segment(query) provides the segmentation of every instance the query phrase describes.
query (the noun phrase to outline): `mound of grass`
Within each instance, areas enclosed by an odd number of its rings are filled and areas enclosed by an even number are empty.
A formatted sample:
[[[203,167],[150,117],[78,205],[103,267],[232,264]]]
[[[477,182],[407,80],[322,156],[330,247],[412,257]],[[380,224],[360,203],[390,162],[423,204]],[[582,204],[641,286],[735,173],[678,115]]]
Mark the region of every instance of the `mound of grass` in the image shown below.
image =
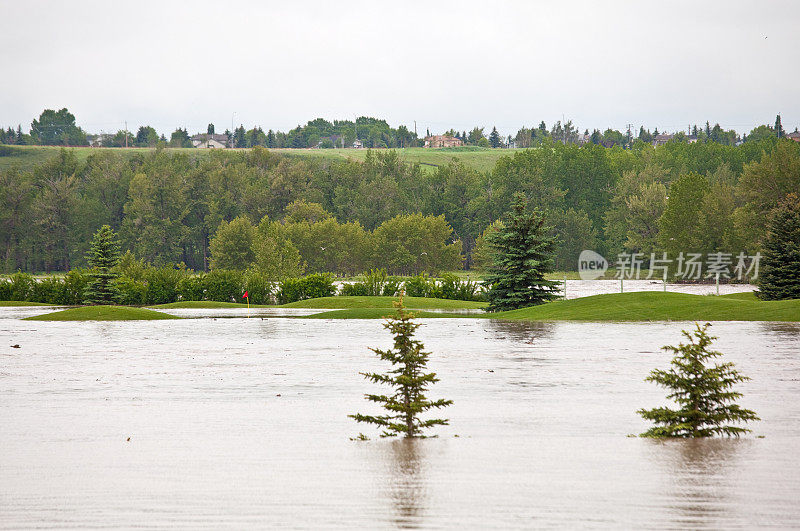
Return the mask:
[[[772,301],[760,301],[743,297],[723,297],[657,292],[636,292],[632,293],[598,295],[564,301],[557,301],[538,306],[491,314],[490,318],[505,319],[546,320],[616,321],[800,321],[800,300]]]
[[[179,318],[174,316],[148,309],[120,306],[84,306],[26,318],[25,320],[38,321],[111,321],[134,320],[151,320],[174,319]]]
[[[0,307],[12,307],[35,306],[54,306],[54,305],[45,303],[22,301],[0,301]]]
[[[327,311],[307,316],[299,317],[309,319],[382,319],[394,314],[396,310],[388,308],[351,308],[347,309]],[[475,315],[448,313],[424,311],[412,311],[418,318],[444,318],[467,317],[472,317]]]
[[[731,293],[733,294],[721,295],[720,297],[728,299],[744,300],[749,301],[759,301],[759,300],[755,293],[751,291],[752,292]]]
[[[379,296],[336,296],[302,300],[281,306],[287,308],[351,309],[358,308],[365,308],[394,309],[393,304],[397,297]],[[466,301],[419,297],[404,297],[404,303],[407,308],[412,310],[421,309],[472,309],[485,307],[486,303],[482,302]]]
[[[168,309],[213,309],[236,308],[247,308],[247,303],[234,303],[215,301],[182,301],[180,302],[169,303],[150,306],[151,308]],[[267,305],[259,305],[251,304],[250,308],[272,307]]]

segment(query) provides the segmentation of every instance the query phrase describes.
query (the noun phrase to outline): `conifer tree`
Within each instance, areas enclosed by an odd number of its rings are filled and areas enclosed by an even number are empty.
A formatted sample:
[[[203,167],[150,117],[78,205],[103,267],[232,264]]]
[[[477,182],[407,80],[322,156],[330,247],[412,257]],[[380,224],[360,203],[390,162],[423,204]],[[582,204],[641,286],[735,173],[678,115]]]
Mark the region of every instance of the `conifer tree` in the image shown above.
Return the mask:
[[[644,380],[654,382],[672,391],[668,396],[681,407],[676,410],[665,407],[637,411],[645,419],[654,421],[657,425],[640,435],[644,437],[665,438],[679,438],[708,437],[716,435],[738,436],[751,430],[728,424],[760,420],[753,411],[742,408],[734,403],[742,394],[732,390],[733,385],[750,379],[739,374],[732,363],[715,364],[712,368],[705,365],[708,360],[722,356],[721,352],[708,350],[709,346],[716,337],[709,336],[706,332],[710,322],[701,327],[697,322],[695,332],[681,331],[690,343],[663,347],[664,350],[671,351],[675,354],[671,362],[673,367],[667,371],[656,369]]]
[[[118,275],[114,268],[119,260],[120,254],[120,246],[115,233],[109,225],[103,225],[93,236],[90,249],[87,254],[87,259],[92,269],[90,275],[91,279],[84,294],[86,304],[111,304],[117,301],[117,292],[114,282]]]
[[[553,270],[554,260],[555,238],[548,236],[543,215],[537,210],[527,210],[527,198],[521,192],[514,195],[512,209],[498,225],[498,229],[486,238],[491,249],[492,263],[485,281],[490,286],[487,295],[489,302],[487,311],[497,311],[510,310],[539,304],[552,300],[557,297],[558,282],[546,280],[544,275]]]
[[[384,374],[376,373],[360,373],[369,381],[387,385],[393,388],[393,393],[389,395],[366,394],[365,399],[380,404],[389,413],[375,416],[358,414],[348,415],[357,421],[375,425],[384,429],[380,437],[390,437],[403,434],[407,437],[425,437],[423,430],[438,425],[448,425],[448,419],[435,419],[421,420],[419,415],[431,409],[445,407],[452,404],[452,400],[442,399],[428,400],[425,394],[429,386],[439,381],[434,373],[424,373],[430,353],[423,351],[424,345],[419,341],[413,339],[414,332],[420,325],[412,320],[416,315],[404,309],[402,293],[398,301],[394,302],[396,313],[383,324],[394,336],[394,348],[390,350],[370,349],[378,355],[382,360],[390,362],[394,368]]]
[[[790,193],[780,204],[773,214],[767,227],[767,232],[763,246],[763,254],[758,282],[759,288],[759,297],[765,300],[800,299],[800,199],[796,194]]]
[[[501,143],[500,135],[499,134],[496,128],[497,127],[493,127],[492,131],[489,136],[489,142],[492,148],[496,148],[500,147]]]

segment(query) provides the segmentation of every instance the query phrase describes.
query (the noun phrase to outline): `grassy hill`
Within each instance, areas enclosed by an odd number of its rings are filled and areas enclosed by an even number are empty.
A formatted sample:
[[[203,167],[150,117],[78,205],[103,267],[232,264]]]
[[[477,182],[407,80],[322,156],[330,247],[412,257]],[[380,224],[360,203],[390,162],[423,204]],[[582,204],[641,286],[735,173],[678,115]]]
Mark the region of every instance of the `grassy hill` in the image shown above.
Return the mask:
[[[619,294],[605,294],[563,301],[555,301],[543,305],[492,314],[457,314],[421,312],[419,317],[457,317],[544,321],[568,320],[601,322],[606,321],[800,321],[800,300],[772,301],[759,301],[752,293],[728,295],[722,297],[660,292],[635,292]],[[377,303],[371,306],[354,305],[341,310],[316,314],[308,318],[365,319],[383,318],[389,308],[379,307]],[[309,308],[322,307],[346,308],[342,305],[318,306],[311,300],[306,302]],[[457,305],[449,306],[415,306],[422,309],[430,308],[457,309]],[[415,307],[409,299],[405,300],[408,307]]]
[[[437,166],[446,164],[455,159],[479,171],[483,172],[491,170],[500,157],[513,154],[517,149],[461,148],[428,149],[422,148],[404,148],[396,150],[403,161],[411,163],[419,163],[424,171],[434,171]],[[0,146],[0,171],[16,166],[23,170],[29,170],[55,156],[61,148],[56,146],[5,146]],[[334,160],[350,160],[361,161],[365,159],[368,149],[275,149],[271,151],[293,157]],[[150,151],[150,148],[101,148],[76,147],[71,148],[80,162],[85,161],[91,153],[106,150],[112,150],[125,156],[133,156],[139,153]],[[193,157],[203,157],[209,155],[213,150],[186,148],[167,148],[167,151],[187,153]]]
[[[36,321],[111,321],[134,320],[152,320],[177,319],[178,317],[155,311],[141,308],[118,306],[83,306],[26,318],[25,320]]]

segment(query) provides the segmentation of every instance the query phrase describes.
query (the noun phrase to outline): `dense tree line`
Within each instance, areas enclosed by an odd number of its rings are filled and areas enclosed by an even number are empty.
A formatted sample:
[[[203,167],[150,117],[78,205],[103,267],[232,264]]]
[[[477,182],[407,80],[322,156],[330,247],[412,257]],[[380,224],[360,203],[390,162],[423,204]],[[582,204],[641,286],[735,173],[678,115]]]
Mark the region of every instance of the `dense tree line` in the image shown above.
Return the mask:
[[[183,154],[156,149],[124,157],[113,151],[97,151],[81,163],[68,148],[30,172],[13,168],[0,172],[0,254],[4,271],[52,271],[82,267],[92,234],[105,223],[119,233],[122,248],[153,264],[183,263],[192,270],[207,270],[213,265],[210,244],[222,225],[241,218],[260,232],[247,260],[282,249],[291,268],[293,247],[306,271],[358,272],[374,265],[405,273],[440,270],[459,265],[449,257],[436,264],[431,250],[418,243],[426,223],[440,216],[438,244],[459,246],[466,267],[472,267],[475,248],[485,230],[509,209],[514,192],[522,192],[544,213],[552,235],[558,238],[556,269],[573,268],[580,249],[596,249],[610,258],[621,251],[642,252],[689,250],[755,253],[762,246],[768,215],[788,193],[800,193],[800,143],[771,136],[737,146],[673,141],[657,148],[635,141],[630,149],[592,144],[565,144],[547,139],[534,148],[501,158],[491,172],[481,173],[455,160],[428,173],[416,165],[403,163],[395,151],[369,152],[364,163],[279,155],[262,148],[235,152],[219,151],[197,160]]]

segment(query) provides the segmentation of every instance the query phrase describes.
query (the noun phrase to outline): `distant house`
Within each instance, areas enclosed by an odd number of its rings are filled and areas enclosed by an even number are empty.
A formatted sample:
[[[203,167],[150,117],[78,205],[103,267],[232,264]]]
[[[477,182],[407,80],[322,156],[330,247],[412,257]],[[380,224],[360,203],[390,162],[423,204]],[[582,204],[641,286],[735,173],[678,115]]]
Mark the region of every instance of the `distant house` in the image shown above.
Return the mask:
[[[363,144],[360,140],[356,139],[353,143],[352,146],[354,149],[359,149],[363,148]]]
[[[791,133],[785,134],[785,138],[792,140],[796,142],[800,142],[800,133],[796,129],[795,131]]]
[[[424,145],[425,148],[441,148],[458,147],[463,146],[463,140],[447,135],[435,135],[426,137]]]
[[[697,142],[698,141],[698,137],[695,135],[690,135],[686,137],[689,144],[692,144]]]
[[[191,137],[191,141],[194,148],[228,148],[228,139],[227,135],[221,134],[199,134]]]
[[[653,146],[656,147],[665,144],[673,139],[675,135],[669,134],[659,134],[655,136],[653,142]]]

